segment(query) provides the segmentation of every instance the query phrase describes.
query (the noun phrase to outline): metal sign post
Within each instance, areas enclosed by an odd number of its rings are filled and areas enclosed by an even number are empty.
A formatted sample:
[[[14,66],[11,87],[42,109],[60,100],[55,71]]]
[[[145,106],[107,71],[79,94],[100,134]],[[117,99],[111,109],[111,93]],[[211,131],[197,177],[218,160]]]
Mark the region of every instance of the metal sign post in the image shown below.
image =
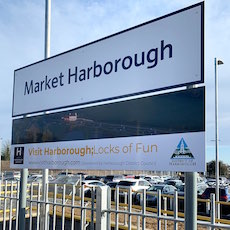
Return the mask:
[[[197,228],[197,173],[195,172],[186,172],[185,175],[185,229],[188,230],[196,230]]]
[[[51,17],[51,0],[46,0],[45,11],[45,44],[44,55],[44,59],[46,59],[50,57],[50,35]],[[48,225],[48,218],[49,210],[48,206],[46,209],[46,205],[45,202],[42,206],[41,211],[41,229],[47,229]],[[46,191],[48,188],[48,176],[49,172],[48,169],[43,169],[42,190],[42,200],[45,201],[46,193],[48,193],[48,191]]]
[[[197,228],[197,173],[195,172],[186,172],[185,175],[185,229],[188,230],[196,230]],[[196,86],[194,85],[190,85],[192,86],[188,86],[187,89],[195,88]]]

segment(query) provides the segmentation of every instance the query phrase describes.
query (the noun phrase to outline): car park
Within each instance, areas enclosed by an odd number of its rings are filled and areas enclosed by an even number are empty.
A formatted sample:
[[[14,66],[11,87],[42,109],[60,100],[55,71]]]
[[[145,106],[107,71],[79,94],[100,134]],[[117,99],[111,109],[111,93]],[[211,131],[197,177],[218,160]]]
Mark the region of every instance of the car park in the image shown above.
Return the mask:
[[[219,200],[221,201],[230,202],[230,187],[226,186],[227,187],[220,187],[219,190]],[[210,199],[211,194],[215,194],[216,192],[216,188],[214,187],[208,187],[208,189],[207,187],[201,196],[201,198],[206,199]]]

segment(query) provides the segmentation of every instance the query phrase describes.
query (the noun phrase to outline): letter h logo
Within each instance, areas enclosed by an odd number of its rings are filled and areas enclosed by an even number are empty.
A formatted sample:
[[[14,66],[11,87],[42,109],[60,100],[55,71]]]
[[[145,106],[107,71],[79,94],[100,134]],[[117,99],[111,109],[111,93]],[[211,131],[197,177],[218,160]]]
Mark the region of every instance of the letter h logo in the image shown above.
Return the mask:
[[[23,164],[24,160],[24,147],[15,147],[14,150],[14,164]]]

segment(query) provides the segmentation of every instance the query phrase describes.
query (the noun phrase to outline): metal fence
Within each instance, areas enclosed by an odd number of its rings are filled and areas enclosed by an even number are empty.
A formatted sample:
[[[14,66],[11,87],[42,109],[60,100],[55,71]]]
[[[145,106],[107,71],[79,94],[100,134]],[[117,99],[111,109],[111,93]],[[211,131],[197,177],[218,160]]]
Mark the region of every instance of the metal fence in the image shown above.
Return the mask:
[[[91,188],[87,196],[84,186],[63,184],[48,184],[46,190],[45,196],[42,196],[42,185],[39,183],[31,183],[27,185],[27,203],[25,212],[26,224],[26,229],[93,229],[99,230],[112,229],[184,229],[183,197],[179,197],[176,192],[172,195],[162,195],[159,189],[156,195],[157,197],[157,205],[152,207],[147,207],[146,196],[146,190],[138,193],[140,198],[139,204],[135,204],[134,197],[137,193],[133,193],[131,189],[120,188],[112,189],[107,186],[103,186],[96,189]],[[0,229],[19,229],[19,182],[5,182],[0,185],[1,192],[0,201]],[[213,193],[210,200],[197,200],[204,204],[205,209],[204,215],[198,215],[198,229],[230,229],[230,220],[215,218],[215,198]],[[225,206],[230,210],[229,204],[224,202],[220,202],[220,206]],[[47,213],[47,216],[43,216],[42,213]],[[42,197],[45,197],[43,201]]]

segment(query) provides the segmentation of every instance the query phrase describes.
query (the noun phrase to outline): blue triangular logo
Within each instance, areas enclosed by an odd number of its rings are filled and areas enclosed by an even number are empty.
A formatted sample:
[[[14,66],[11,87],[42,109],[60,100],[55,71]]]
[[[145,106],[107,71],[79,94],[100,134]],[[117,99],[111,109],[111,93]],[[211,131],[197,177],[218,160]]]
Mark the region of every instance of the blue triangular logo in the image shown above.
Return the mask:
[[[178,145],[177,146],[177,147],[171,157],[171,159],[194,159],[194,157],[187,144],[184,139],[185,138],[181,138],[181,139]]]

